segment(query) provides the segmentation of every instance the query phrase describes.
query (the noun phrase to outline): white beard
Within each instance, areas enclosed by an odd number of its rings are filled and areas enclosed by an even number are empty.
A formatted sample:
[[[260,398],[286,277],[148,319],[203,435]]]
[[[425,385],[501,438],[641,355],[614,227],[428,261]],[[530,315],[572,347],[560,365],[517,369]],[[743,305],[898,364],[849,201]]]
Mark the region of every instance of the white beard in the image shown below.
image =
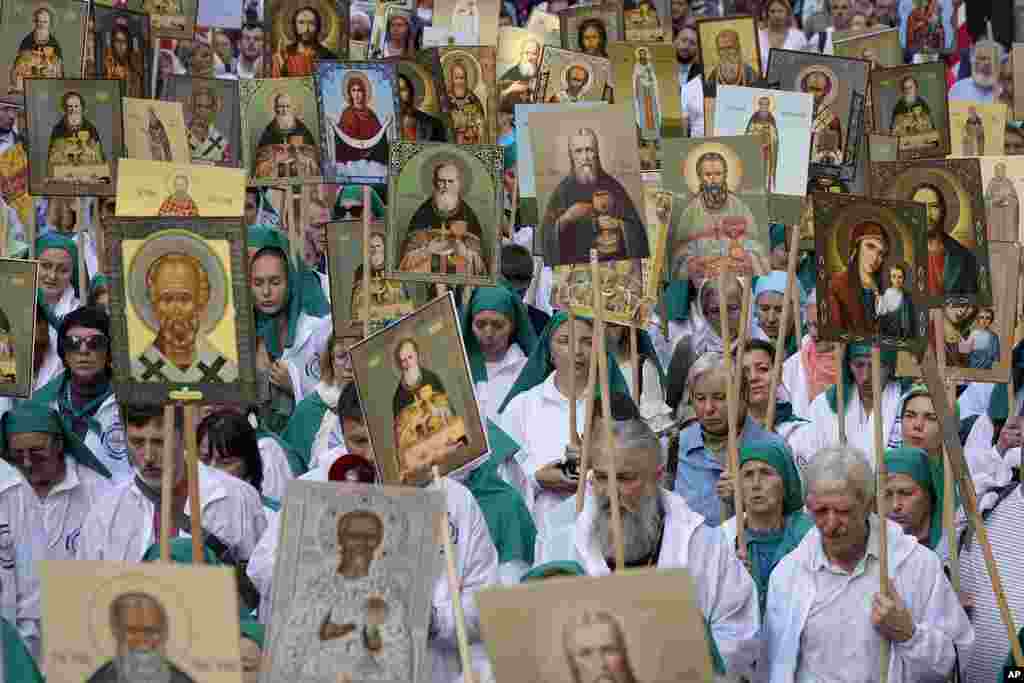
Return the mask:
[[[116,662],[119,682],[128,683],[169,683],[171,679],[171,670],[166,660],[160,652],[153,650],[132,650],[118,656]]]
[[[81,126],[83,122],[83,117],[79,115],[77,116],[73,116],[69,115],[66,120],[68,126],[73,128],[77,128]]]
[[[984,89],[990,89],[994,87],[997,80],[995,74],[984,74],[977,72],[974,73],[973,78],[978,87]]]
[[[422,374],[418,365],[403,372],[402,383],[408,388],[414,388],[420,385]]]
[[[289,116],[279,116],[275,118],[278,126],[281,130],[290,130],[294,128],[296,119],[293,115]]]
[[[537,70],[536,65],[532,63],[527,61],[528,62],[520,62],[519,67],[520,75],[526,78],[532,78],[536,74]]]
[[[459,199],[458,195],[450,192],[439,193],[435,192],[434,197],[434,202],[435,206],[440,212],[449,214],[454,212],[458,207],[459,203]]]
[[[910,97],[904,96],[902,99],[905,105],[909,107],[914,105],[918,101],[918,97],[916,96]]]
[[[577,166],[574,172],[577,183],[584,185],[593,185],[596,181],[596,167],[592,166],[588,168],[581,166]]]
[[[654,552],[662,529],[662,518],[659,508],[658,496],[654,495],[644,499],[638,512],[631,512],[620,505],[625,562],[632,563],[641,560]],[[593,533],[604,558],[615,558],[615,551],[611,531],[611,518],[610,499],[598,497],[599,510],[595,518]]]

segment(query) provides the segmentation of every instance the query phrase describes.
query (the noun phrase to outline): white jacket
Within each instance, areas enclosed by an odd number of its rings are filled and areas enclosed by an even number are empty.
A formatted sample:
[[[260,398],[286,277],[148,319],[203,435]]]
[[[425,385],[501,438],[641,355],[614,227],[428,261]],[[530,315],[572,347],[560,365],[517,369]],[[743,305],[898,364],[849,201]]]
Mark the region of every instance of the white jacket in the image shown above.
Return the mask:
[[[889,569],[892,587],[912,614],[916,629],[914,635],[905,643],[892,643],[888,679],[893,683],[920,683],[945,681],[954,668],[954,641],[961,652],[973,645],[974,631],[950,583],[944,574],[939,557],[892,522],[886,522]],[[801,635],[816,596],[816,588],[814,558],[821,555],[821,534],[816,528],[810,530],[796,549],[780,561],[770,578],[766,612],[766,637],[771,669],[770,680],[774,683],[793,683],[798,666]],[[871,515],[872,534],[878,534],[880,527],[877,516]]]
[[[729,674],[750,677],[753,673],[753,665],[760,648],[758,637],[760,625],[759,604],[755,585],[743,564],[729,550],[720,531],[706,526],[703,517],[690,509],[680,495],[661,489],[660,495],[665,513],[663,540],[657,566],[661,568],[686,568],[692,576],[699,609],[709,623],[711,631]],[[588,496],[583,511],[576,520],[574,535],[576,558],[589,576],[605,576],[611,573],[592,533],[597,508],[594,496]]]
[[[113,489],[114,483],[89,468],[79,464],[69,456],[65,456],[66,474],[64,480],[52,488],[45,499],[39,499],[27,481],[23,485],[31,492],[33,501],[37,508],[45,531],[46,546],[43,560],[75,560],[84,522],[89,511]]]
[[[85,436],[84,443],[96,457],[111,473],[113,482],[118,483],[131,480],[135,475],[134,467],[129,456],[126,434],[117,401],[116,395],[112,393],[103,402],[92,417],[100,424],[101,434],[90,428]],[[47,405],[54,410],[59,411],[58,401],[52,401]]]
[[[305,396],[314,390],[320,378],[319,357],[324,351],[327,341],[333,329],[330,317],[319,318],[300,313],[296,326],[295,338],[292,345],[284,349],[280,360],[286,363],[294,391],[294,399],[296,404]]]
[[[283,500],[287,482],[295,478],[285,451],[273,437],[266,436],[258,439],[258,445],[261,457],[263,476],[261,491],[262,495],[279,501]]]
[[[52,307],[52,311],[59,324],[66,315],[83,305],[83,304],[75,294],[74,288],[78,283],[74,283],[66,288],[57,304]],[[55,363],[63,370],[64,366],[57,352],[58,329],[48,325],[49,339],[49,346],[46,359],[43,364],[49,366]]]
[[[16,628],[35,657],[40,654],[41,587],[37,572],[37,561],[45,557],[45,536],[41,518],[30,486],[17,470],[7,462],[0,460],[0,615]]]
[[[809,384],[807,372],[804,366],[801,353],[799,351],[784,361],[782,371],[782,384],[789,394],[794,413],[799,417],[808,418],[811,401],[808,390]],[[801,349],[808,339],[806,335],[801,343]]]
[[[132,480],[121,484],[91,510],[85,519],[76,559],[140,562],[150,546],[159,541],[153,531],[154,506],[142,493]],[[260,494],[248,483],[199,463],[199,484],[203,528],[214,534],[235,551],[239,560],[247,560],[267,526]],[[186,500],[185,513],[189,514],[190,507]]]
[[[475,594],[479,589],[498,584],[498,556],[481,509],[467,488],[447,476],[444,481],[452,541],[456,552],[456,566],[461,587],[461,596],[474,667],[479,683],[493,681],[490,663],[481,640],[479,612],[475,602]],[[433,660],[433,683],[462,683],[462,669],[458,651],[454,615],[446,570],[435,584],[433,596],[433,623],[437,634],[427,642]],[[275,561],[280,532],[280,513],[269,513],[270,525],[253,552],[247,568],[247,574],[261,594],[260,619],[263,624],[271,623],[272,606],[270,602]],[[298,478],[310,481],[327,481],[330,464],[326,464]]]

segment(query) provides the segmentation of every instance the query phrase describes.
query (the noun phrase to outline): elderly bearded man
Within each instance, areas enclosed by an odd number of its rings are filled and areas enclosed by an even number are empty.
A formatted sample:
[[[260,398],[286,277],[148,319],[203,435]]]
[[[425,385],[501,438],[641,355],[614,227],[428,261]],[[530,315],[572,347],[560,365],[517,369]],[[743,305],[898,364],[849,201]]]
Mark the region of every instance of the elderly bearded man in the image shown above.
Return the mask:
[[[460,60],[456,60],[449,71],[450,79],[447,92],[456,144],[477,144],[486,142],[487,130],[484,107],[479,98],[469,87],[468,70],[464,62]]]
[[[602,439],[596,439],[592,447],[592,490],[588,493],[584,509],[573,527],[574,558],[581,564],[589,575],[609,575],[615,566],[609,493],[611,466],[614,457],[621,510],[626,567],[687,568],[693,578],[697,603],[706,621],[711,638],[710,646],[717,664],[715,673],[751,677],[758,649],[759,607],[754,582],[741,563],[728,548],[722,534],[706,524],[702,516],[694,512],[679,495],[661,488],[659,482],[664,472],[663,449],[651,430],[634,412],[630,419],[611,422],[615,449],[609,454]],[[604,434],[604,417],[597,417],[593,424],[594,434]],[[613,414],[626,408],[613,406]]]
[[[843,160],[843,128],[839,117],[825,100],[832,90],[838,86],[825,71],[812,71],[805,76],[800,85],[802,92],[811,93],[814,101],[814,116],[812,122],[812,160],[819,163],[841,164]]]
[[[997,42],[988,40],[981,40],[973,46],[970,54],[971,64],[971,75],[966,78],[958,80],[949,91],[949,100],[968,100],[985,103],[994,102],[996,97],[998,76],[998,71],[1006,56],[1006,52],[1002,45]]]
[[[141,99],[144,95],[144,81],[142,59],[141,53],[133,49],[131,34],[126,27],[116,26],[111,32],[111,47],[104,53],[102,78],[121,80],[125,83],[124,96]]]
[[[166,610],[156,598],[146,593],[128,593],[117,596],[110,606],[110,625],[117,644],[117,655],[93,674],[86,683],[120,683],[124,681],[150,681],[162,683],[194,683],[193,679],[167,659],[166,648],[170,627]]]
[[[295,41],[281,48],[273,55],[272,70],[272,78],[307,76],[312,74],[315,62],[319,60],[334,60],[338,57],[320,42],[326,33],[323,23],[323,18],[317,9],[307,5],[298,9],[292,17],[292,28]]]
[[[943,571],[939,557],[908,535],[895,523],[880,519],[872,512],[875,496],[874,476],[865,454],[855,448],[834,447],[818,452],[805,470],[808,494],[805,502],[816,524],[797,549],[782,559],[770,578],[765,622],[771,683],[786,683],[837,679],[867,683],[879,681],[879,664],[883,638],[893,642],[888,664],[888,680],[898,683],[944,682],[952,671],[958,652],[968,652],[974,641],[974,630]],[[887,533],[890,581],[888,593],[880,593],[879,534]]]
[[[592,128],[580,128],[569,138],[568,151],[572,173],[560,181],[549,201],[541,223],[544,240],[544,260],[548,265],[589,262],[591,248],[598,245],[598,231],[610,232],[616,237],[614,248],[602,249],[601,259],[647,258],[650,254],[646,230],[632,200],[621,183],[606,172],[602,166],[598,136]]]
[[[30,77],[60,78],[64,76],[62,53],[61,46],[51,31],[54,16],[52,10],[46,7],[40,7],[33,12],[32,18],[34,30],[22,39],[11,70],[9,93],[20,93],[24,92],[24,79]]]
[[[719,59],[719,63],[711,70],[705,82],[706,88],[710,89],[710,96],[714,96],[717,89],[717,84],[748,86],[753,84],[758,78],[758,74],[750,65],[745,62],[739,35],[735,30],[727,29],[720,32],[716,38],[716,47]]]
[[[230,143],[224,134],[216,128],[215,123],[219,102],[218,96],[212,88],[199,85],[195,80],[196,86],[189,99],[189,116],[187,135],[193,164],[231,165],[233,161]]]
[[[222,355],[200,336],[200,328],[208,306],[211,292],[209,276],[198,258],[187,254],[171,253],[160,257],[150,266],[146,276],[147,292],[158,327],[155,339],[142,355],[132,361],[132,375],[138,381],[179,382],[232,382],[238,379],[237,364]]]
[[[500,94],[500,101],[503,106],[511,106],[533,102],[533,91],[536,80],[541,52],[541,45],[539,41],[529,38],[523,42],[520,54],[520,61],[504,73],[499,80]]]
[[[591,73],[585,68],[579,65],[575,65],[570,67],[566,73],[566,88],[554,94],[548,98],[548,103],[555,103],[578,102],[584,101],[584,89],[588,84],[591,79]]]
[[[104,164],[106,160],[101,137],[95,125],[85,117],[86,104],[83,98],[78,92],[68,91],[61,97],[61,107],[63,115],[54,126],[51,132],[47,157],[47,176],[55,179],[57,168],[64,166],[88,166]]]
[[[253,175],[257,177],[294,177],[302,175],[319,175],[319,143],[305,124],[296,114],[292,96],[287,93],[279,93],[273,99],[274,119],[267,125],[258,142]]]

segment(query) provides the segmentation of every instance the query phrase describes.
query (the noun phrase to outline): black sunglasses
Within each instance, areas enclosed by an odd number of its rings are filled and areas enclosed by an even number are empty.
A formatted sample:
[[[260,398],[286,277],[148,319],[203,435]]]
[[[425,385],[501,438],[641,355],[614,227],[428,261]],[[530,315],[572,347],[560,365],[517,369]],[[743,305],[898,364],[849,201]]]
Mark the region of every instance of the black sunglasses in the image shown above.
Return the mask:
[[[83,352],[88,352],[105,351],[109,349],[110,343],[110,338],[103,334],[86,337],[74,336],[68,335],[64,337],[64,345],[67,350],[73,350]]]

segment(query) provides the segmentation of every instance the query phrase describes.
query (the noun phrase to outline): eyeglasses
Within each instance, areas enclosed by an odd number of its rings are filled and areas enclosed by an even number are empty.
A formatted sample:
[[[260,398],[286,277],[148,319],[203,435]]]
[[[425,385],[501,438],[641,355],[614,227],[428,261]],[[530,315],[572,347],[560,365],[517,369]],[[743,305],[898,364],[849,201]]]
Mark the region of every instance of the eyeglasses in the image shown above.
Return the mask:
[[[64,339],[65,349],[83,352],[90,352],[105,351],[109,349],[110,343],[110,338],[103,334],[100,334],[87,337],[75,336],[67,335]]]

